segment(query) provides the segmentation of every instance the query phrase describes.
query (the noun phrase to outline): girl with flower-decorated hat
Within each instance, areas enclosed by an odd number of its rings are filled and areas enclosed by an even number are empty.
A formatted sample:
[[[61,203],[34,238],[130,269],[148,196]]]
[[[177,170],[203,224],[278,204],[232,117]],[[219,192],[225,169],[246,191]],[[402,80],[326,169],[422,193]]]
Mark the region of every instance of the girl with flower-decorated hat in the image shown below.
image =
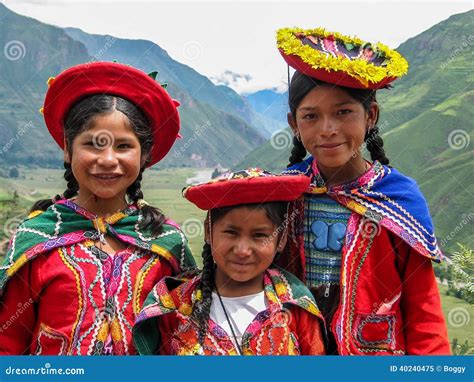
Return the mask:
[[[205,243],[203,250],[203,271],[189,280],[167,277],[157,284],[148,297],[134,329],[134,339],[140,354],[185,355],[316,355],[325,353],[320,328],[320,313],[310,292],[304,284],[294,276],[273,265],[275,256],[285,246],[287,221],[292,218],[286,215],[288,202],[297,199],[309,185],[309,179],[304,176],[289,176],[275,175],[259,169],[251,169],[223,175],[211,182],[189,187],[184,190],[184,196],[198,207],[207,211]]]
[[[123,355],[136,353],[131,337],[132,326],[148,293],[161,278],[194,269],[195,265],[183,233],[157,209],[145,203],[141,186],[143,171],[163,158],[176,140],[179,130],[178,105],[154,79],[137,69],[116,63],[96,62],[72,67],[50,81],[44,105],[44,118],[49,132],[64,152],[65,179],[68,187],[63,194],[35,203],[28,218],[21,223],[12,239],[3,265],[0,271],[0,354],[94,355],[111,354]]]
[[[294,134],[294,144],[286,174],[305,175],[312,181],[303,199],[292,204],[290,211],[297,211],[297,217],[290,226],[288,251],[282,256],[280,264],[300,277],[311,290],[325,318],[328,335],[327,354],[356,355],[425,354],[450,354],[450,349],[436,281],[431,262],[442,260],[426,202],[415,182],[389,166],[377,125],[379,114],[376,92],[407,72],[408,64],[400,54],[381,44],[374,44],[321,29],[305,30],[296,28],[278,30],[277,35],[278,49],[287,63],[296,70],[289,85],[289,106],[288,121]],[[365,146],[370,154],[370,161],[363,157],[361,149]]]

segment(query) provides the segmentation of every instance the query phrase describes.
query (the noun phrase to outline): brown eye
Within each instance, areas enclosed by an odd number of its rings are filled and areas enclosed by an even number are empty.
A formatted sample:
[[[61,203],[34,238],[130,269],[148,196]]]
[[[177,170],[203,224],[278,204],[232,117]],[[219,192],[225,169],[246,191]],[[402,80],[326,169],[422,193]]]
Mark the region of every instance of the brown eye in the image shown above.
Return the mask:
[[[343,110],[339,110],[338,113],[340,115],[344,115],[348,114],[352,112],[352,110],[348,109],[341,109]]]

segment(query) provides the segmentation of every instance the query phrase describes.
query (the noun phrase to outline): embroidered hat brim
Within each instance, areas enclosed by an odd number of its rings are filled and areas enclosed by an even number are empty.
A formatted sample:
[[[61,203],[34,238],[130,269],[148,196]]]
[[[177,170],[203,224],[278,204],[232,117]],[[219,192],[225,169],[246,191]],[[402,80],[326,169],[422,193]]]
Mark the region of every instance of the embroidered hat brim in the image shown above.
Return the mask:
[[[180,121],[177,109],[179,102],[172,99],[163,87],[144,72],[129,66],[117,63],[107,62],[96,62],[77,65],[66,70],[52,80],[46,95],[43,110],[44,117],[48,130],[58,145],[64,149],[64,122],[71,107],[80,100],[92,95],[103,94],[113,95],[126,99],[139,108],[146,116],[150,124],[154,142],[148,167],[158,162],[168,153],[178,136],[180,127]]]
[[[408,69],[408,62],[396,51],[390,49],[381,43],[373,44],[354,37],[345,36],[335,32],[328,32],[321,28],[306,30],[298,28],[284,28],[277,31],[277,44],[279,51],[289,66],[315,79],[340,86],[374,90],[386,87],[393,81],[407,73]]]
[[[224,175],[209,182],[188,187],[183,190],[183,196],[202,210],[210,210],[216,208],[234,206],[244,204],[256,204],[280,201],[286,202],[295,200],[301,196],[308,188],[310,183],[310,178],[303,175],[294,176],[292,175],[281,175],[273,174],[257,168],[253,168]]]

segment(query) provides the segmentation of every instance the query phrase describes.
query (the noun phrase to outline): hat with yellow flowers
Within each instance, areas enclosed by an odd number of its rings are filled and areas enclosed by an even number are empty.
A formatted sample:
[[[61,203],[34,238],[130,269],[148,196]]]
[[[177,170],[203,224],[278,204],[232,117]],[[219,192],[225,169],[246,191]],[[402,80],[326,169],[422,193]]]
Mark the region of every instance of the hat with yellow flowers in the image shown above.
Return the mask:
[[[321,81],[345,87],[377,90],[388,86],[391,82],[407,73],[409,64],[401,54],[380,43],[372,43],[364,41],[356,37],[349,37],[336,32],[329,32],[321,28],[307,30],[298,28],[285,28],[277,30],[277,45],[281,54],[290,67],[296,70]]]

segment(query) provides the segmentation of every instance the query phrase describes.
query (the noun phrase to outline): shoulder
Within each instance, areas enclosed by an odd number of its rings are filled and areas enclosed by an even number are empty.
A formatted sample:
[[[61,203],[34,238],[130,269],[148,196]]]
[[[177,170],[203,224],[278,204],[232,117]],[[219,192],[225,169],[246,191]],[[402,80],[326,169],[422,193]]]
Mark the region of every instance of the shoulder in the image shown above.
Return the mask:
[[[153,288],[147,297],[140,313],[137,319],[137,323],[151,318],[165,315],[174,312],[179,312],[185,315],[190,315],[195,292],[199,284],[200,278],[200,274],[196,274],[182,277],[165,277],[158,282]]]
[[[303,161],[295,164],[282,171],[282,174],[287,175],[305,175],[310,176],[311,174],[311,168],[313,161],[313,157],[309,156],[311,157],[309,157]]]
[[[303,282],[290,272],[286,271],[279,267],[273,266],[267,270],[267,273],[270,277],[274,286],[278,299],[283,305],[293,309],[296,308],[300,308],[315,316],[322,318],[322,315],[310,290]]]

